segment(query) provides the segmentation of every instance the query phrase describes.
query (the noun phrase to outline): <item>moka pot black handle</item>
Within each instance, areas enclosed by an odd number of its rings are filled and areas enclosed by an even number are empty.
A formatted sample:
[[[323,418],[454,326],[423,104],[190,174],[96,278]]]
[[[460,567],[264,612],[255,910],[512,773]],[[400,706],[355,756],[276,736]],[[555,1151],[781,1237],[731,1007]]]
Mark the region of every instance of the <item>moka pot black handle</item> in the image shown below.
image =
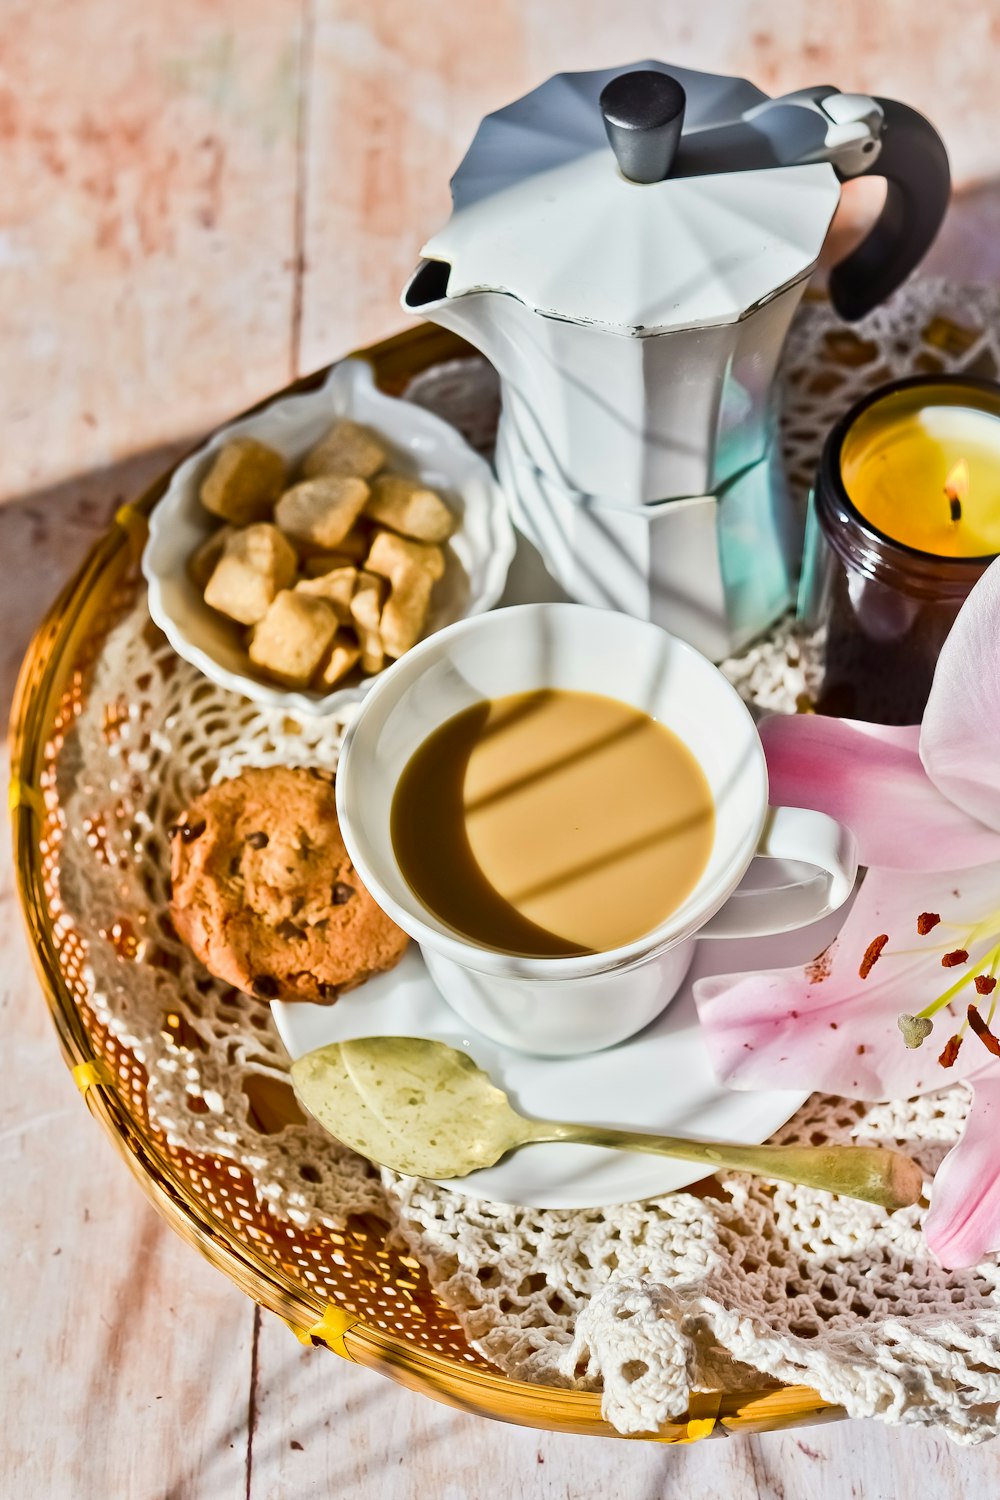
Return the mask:
[[[863,242],[830,272],[829,293],[836,311],[848,321],[857,320],[888,298],[923,258],[937,234],[950,198],[950,168],[944,143],[928,120],[914,109],[891,99],[875,98],[884,115],[880,151],[867,175],[885,177],[887,185],[886,198],[879,216]]]

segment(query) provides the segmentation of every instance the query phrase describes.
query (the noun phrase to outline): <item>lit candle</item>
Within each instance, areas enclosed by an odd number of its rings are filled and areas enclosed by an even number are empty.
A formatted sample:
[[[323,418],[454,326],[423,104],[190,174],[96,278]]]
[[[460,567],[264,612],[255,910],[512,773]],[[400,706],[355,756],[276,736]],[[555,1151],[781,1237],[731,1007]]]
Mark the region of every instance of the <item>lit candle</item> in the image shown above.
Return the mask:
[[[937,382],[902,388],[871,403],[850,427],[841,450],[841,473],[848,495],[860,514],[885,536],[915,549],[943,557],[979,557],[1000,553],[1000,402],[993,388]]]
[[[820,706],[823,710],[886,723],[917,723],[925,705],[939,651],[966,596],[1000,549],[1000,387],[990,382],[937,375],[900,381],[861,400],[831,432],[824,448],[811,505],[798,613],[811,626],[826,625],[826,671]]]

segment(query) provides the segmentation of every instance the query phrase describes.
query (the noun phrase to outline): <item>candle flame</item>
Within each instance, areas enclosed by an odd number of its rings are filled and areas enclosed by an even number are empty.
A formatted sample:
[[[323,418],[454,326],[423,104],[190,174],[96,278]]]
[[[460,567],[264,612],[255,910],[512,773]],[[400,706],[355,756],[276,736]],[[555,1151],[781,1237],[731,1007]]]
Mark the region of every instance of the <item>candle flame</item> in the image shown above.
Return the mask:
[[[951,469],[945,481],[944,487],[947,498],[952,501],[964,501],[967,497],[969,490],[970,480],[968,464],[964,459],[960,459]]]

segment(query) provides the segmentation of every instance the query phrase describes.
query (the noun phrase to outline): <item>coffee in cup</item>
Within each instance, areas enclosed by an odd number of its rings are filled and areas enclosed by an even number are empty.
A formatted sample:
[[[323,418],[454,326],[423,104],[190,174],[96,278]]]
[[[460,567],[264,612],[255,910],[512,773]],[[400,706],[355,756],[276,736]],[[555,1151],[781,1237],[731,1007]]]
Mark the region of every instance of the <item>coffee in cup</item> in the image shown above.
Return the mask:
[[[711,788],[697,760],[677,734],[642,710],[603,694],[548,688],[481,700],[447,719],[413,752],[397,784],[391,809],[391,839],[401,871],[419,901],[467,940],[501,951],[547,958],[604,951],[636,940],[663,922],[695,888],[711,853],[715,817]]]

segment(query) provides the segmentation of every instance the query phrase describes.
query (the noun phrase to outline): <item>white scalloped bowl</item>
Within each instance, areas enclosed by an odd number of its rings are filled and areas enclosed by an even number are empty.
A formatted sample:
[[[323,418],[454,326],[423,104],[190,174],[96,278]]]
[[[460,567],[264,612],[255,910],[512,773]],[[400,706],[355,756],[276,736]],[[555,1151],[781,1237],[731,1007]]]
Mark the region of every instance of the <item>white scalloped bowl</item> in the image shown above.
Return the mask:
[[[346,704],[360,701],[377,676],[324,695],[282,688],[256,675],[235,629],[207,605],[187,573],[188,558],[220,522],[199,504],[200,484],[215,452],[232,436],[250,435],[280,451],[291,464],[301,459],[338,417],[350,417],[371,426],[390,446],[392,466],[439,490],[462,520],[449,542],[446,572],[435,588],[425,636],[460,619],[486,611],[499,600],[515,550],[515,537],[503,497],[489,466],[451,426],[416,404],[389,396],[376,389],[372,367],[362,359],[347,359],[335,365],[320,390],[276,400],[258,413],[228,424],[178,466],[167,490],[151,514],[148,540],[142,558],[150,615],[166,635],[173,649],[212,681],[267,708],[311,717],[337,714]]]

